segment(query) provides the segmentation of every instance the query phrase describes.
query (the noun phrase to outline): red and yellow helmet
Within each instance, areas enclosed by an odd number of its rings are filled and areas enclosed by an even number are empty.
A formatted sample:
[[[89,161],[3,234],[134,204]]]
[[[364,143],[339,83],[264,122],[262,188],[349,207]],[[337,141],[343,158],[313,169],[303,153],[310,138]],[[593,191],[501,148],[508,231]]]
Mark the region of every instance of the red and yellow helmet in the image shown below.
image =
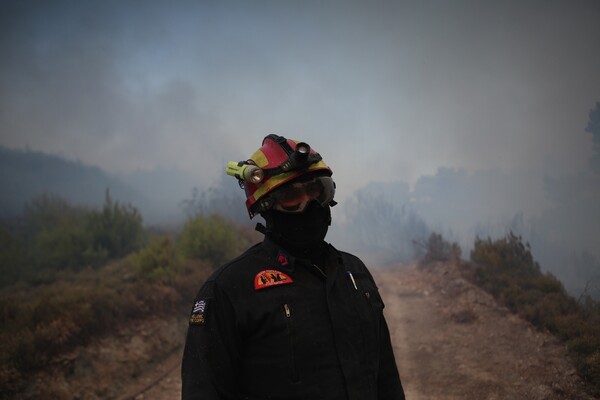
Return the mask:
[[[245,204],[251,217],[273,206],[272,201],[268,195],[281,186],[304,175],[315,174],[331,176],[332,172],[322,159],[320,155],[306,143],[271,134],[265,137],[260,148],[247,161],[229,162],[226,171],[228,175],[235,176],[245,190],[247,199]]]

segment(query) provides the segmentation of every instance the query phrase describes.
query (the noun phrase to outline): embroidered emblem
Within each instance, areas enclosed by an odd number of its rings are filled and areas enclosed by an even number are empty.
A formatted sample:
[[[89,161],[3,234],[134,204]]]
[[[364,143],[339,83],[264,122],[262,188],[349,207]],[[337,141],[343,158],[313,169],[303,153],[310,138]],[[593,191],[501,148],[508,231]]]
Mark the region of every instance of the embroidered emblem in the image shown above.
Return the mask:
[[[293,283],[293,279],[285,273],[275,270],[265,270],[258,273],[255,277],[254,282],[254,286],[256,290],[263,289],[267,287],[280,285],[289,284]]]
[[[195,302],[190,318],[189,323],[193,325],[205,325],[205,312],[207,303],[206,300],[201,300]]]
[[[280,251],[278,252],[277,259],[278,263],[282,266],[286,266],[288,264],[288,260],[287,256],[284,252]]]

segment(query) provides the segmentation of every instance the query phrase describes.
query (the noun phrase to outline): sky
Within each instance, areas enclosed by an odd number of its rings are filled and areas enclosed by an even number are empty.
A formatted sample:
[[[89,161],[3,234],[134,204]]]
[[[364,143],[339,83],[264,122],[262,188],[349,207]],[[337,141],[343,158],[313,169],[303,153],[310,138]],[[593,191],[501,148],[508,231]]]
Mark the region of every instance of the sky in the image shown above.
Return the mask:
[[[421,176],[435,174],[439,167],[462,168],[468,171],[497,170],[523,177],[523,190],[542,190],[529,182],[541,182],[544,175],[563,175],[583,170],[592,151],[591,135],[584,132],[590,110],[600,98],[600,8],[599,1],[214,1],[43,1],[3,0],[0,9],[0,146],[49,152],[115,172],[153,169],[158,166],[176,167],[194,175],[202,186],[218,180],[228,161],[247,159],[260,145],[264,136],[274,133],[308,142],[333,169],[341,199],[371,181],[415,183]]]

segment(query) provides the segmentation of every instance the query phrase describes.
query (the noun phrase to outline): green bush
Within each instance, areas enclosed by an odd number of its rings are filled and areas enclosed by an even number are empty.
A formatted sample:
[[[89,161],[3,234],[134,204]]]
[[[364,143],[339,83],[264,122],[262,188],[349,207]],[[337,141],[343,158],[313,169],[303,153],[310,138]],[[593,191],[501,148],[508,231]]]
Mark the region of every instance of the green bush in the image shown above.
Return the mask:
[[[493,242],[489,237],[486,241],[476,237],[474,248],[471,253],[471,260],[477,263],[484,265],[494,273],[508,273],[515,277],[526,277],[539,275],[540,271],[539,264],[533,260],[529,243],[523,245],[521,237],[510,232],[507,236]]]
[[[194,259],[204,259],[218,265],[237,255],[249,245],[249,241],[246,235],[241,234],[240,230],[234,223],[223,217],[217,214],[213,214],[206,217],[203,215],[199,215],[187,221],[182,230],[179,240],[179,243],[183,256]]]
[[[132,265],[138,274],[150,280],[164,280],[171,277],[180,270],[182,261],[172,240],[166,236],[153,240],[148,246],[133,254],[129,257]]]
[[[0,227],[0,287],[13,283],[25,277],[28,264],[26,249],[24,242],[22,239],[8,231],[7,229]]]
[[[450,243],[443,239],[442,235],[432,231],[425,246],[426,251],[423,262],[426,264],[439,261],[443,262],[448,261],[456,262],[460,261],[462,251],[460,247],[457,243]]]
[[[91,210],[84,207],[74,206],[62,198],[48,194],[43,194],[33,199],[25,208],[25,233],[24,237],[29,251],[28,258],[30,265],[29,269],[38,271],[42,270],[53,271],[68,269],[78,269],[98,258],[97,256],[87,250],[91,247],[91,237],[87,228],[87,219]],[[101,257],[97,263],[101,263],[106,260]]]
[[[106,260],[99,253],[97,257],[87,251],[91,246],[91,239],[89,233],[84,225],[85,221],[70,220],[66,219],[59,220],[57,224],[51,228],[46,228],[36,233],[33,243],[32,249],[35,255],[34,261],[35,265],[41,268],[53,270],[78,269],[90,264],[100,264]],[[91,256],[89,260],[87,256]]]
[[[112,200],[107,190],[105,197],[105,201],[101,211],[93,210],[88,214],[86,230],[90,233],[92,242],[91,245],[93,251],[105,251],[111,259],[123,257],[131,252],[139,249],[142,245],[144,240],[143,225],[142,217],[136,208],[130,205],[122,205]]]
[[[6,228],[0,228],[0,286],[10,285],[20,280],[35,284],[52,282],[58,272],[67,270],[78,271],[90,266],[99,267],[111,259],[117,259],[139,249],[145,241],[142,219],[138,211],[130,205],[123,205],[113,201],[107,191],[103,208],[98,210],[73,205],[58,196],[43,194],[34,198],[26,205],[23,220],[23,228],[13,233]]]

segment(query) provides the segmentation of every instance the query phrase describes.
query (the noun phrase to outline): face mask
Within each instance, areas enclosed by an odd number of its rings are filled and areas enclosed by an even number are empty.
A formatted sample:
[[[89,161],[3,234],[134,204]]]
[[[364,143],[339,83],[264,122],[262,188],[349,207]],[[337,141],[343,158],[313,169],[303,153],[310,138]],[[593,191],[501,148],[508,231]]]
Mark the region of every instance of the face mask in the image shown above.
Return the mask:
[[[309,250],[317,247],[322,244],[331,223],[331,214],[329,205],[322,206],[317,202],[313,200],[302,213],[288,213],[274,210],[270,210],[262,214],[266,222],[267,234],[287,250],[294,252]]]

